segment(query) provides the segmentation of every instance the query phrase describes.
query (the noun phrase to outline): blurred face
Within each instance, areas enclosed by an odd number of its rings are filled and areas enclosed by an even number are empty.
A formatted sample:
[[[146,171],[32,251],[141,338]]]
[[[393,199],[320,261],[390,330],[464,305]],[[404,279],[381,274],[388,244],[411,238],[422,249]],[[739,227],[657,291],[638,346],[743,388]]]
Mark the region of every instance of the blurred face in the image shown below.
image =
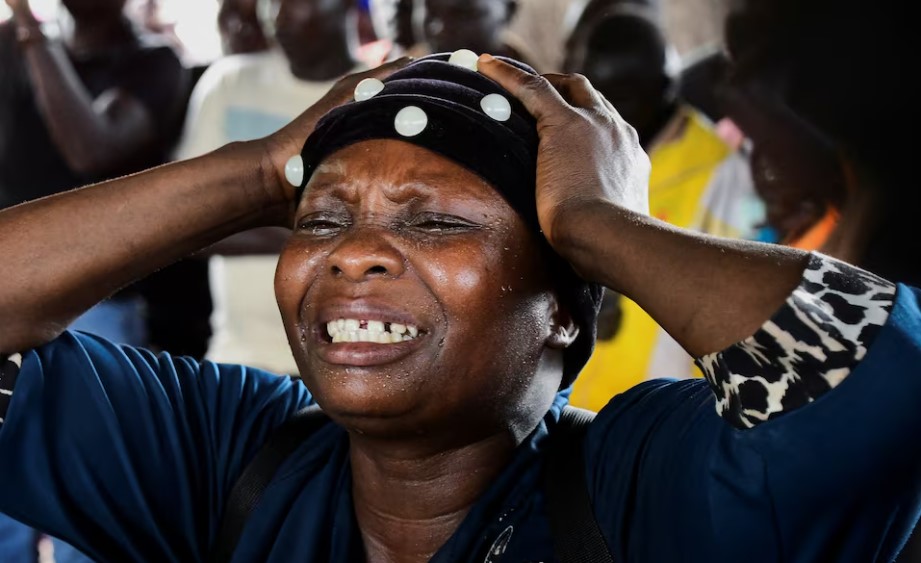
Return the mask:
[[[828,206],[840,206],[846,195],[844,172],[834,145],[818,130],[795,113],[787,106],[776,88],[781,82],[775,80],[781,74],[772,72],[767,62],[734,68],[730,77],[731,84],[722,90],[722,102],[728,114],[740,127],[753,144],[751,167],[755,186],[766,207],[767,223],[777,231],[782,242],[791,243],[798,239],[825,214]],[[745,54],[747,64],[757,60]],[[754,53],[743,49],[742,53]]]
[[[629,16],[608,18],[600,24],[587,20],[590,31],[578,30],[574,37],[565,64],[565,72],[584,74],[599,91],[610,101],[627,122],[637,129],[645,140],[656,134],[655,128],[660,124],[663,109],[673,102],[670,80],[666,74],[667,46],[661,34],[654,25],[641,18]]]
[[[374,140],[350,146],[329,157],[311,178],[296,214],[296,229],[280,260],[276,277],[276,293],[288,337],[304,380],[326,412],[346,426],[368,433],[434,433],[440,429],[458,438],[507,425],[511,419],[544,415],[560,382],[561,367],[561,353],[553,342],[557,304],[536,237],[503,198],[475,174],[432,152],[395,140]]]
[[[276,6],[275,28],[276,38],[296,73],[298,69],[311,67],[323,59],[327,46],[326,39],[333,37],[341,37],[345,29],[345,20],[347,15],[346,0],[278,0]]]
[[[75,19],[98,18],[107,19],[121,16],[125,5],[125,0],[62,0],[62,4]]]
[[[470,49],[476,53],[500,53],[503,48],[501,34],[508,24],[514,12],[514,3],[507,0],[422,0],[423,12],[422,33],[426,41],[434,52],[449,52],[464,48]]]
[[[822,202],[814,200],[811,186],[803,186],[795,168],[782,165],[783,160],[773,156],[767,151],[754,149],[751,159],[753,180],[758,194],[765,203],[767,223],[777,231],[781,242],[792,242],[800,237],[823,216],[825,208]]]
[[[225,54],[235,54],[259,52],[268,48],[268,44],[257,15],[257,0],[223,0],[218,17],[218,24],[222,42],[222,47]]]

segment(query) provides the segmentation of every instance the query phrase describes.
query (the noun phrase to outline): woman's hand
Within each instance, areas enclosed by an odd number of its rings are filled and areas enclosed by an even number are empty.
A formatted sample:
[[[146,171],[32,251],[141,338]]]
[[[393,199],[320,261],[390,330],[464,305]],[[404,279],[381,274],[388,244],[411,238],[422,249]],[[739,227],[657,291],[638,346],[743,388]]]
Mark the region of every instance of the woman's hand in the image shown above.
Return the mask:
[[[536,76],[484,54],[479,61],[479,71],[497,82],[520,100],[536,119],[540,139],[537,176],[537,197],[538,217],[544,234],[552,246],[562,253],[561,244],[569,235],[568,226],[579,224],[581,214],[599,203],[610,203],[635,213],[648,214],[648,181],[650,166],[648,157],[641,147],[635,130],[623,120],[610,103],[582,75],[556,75]]]
[[[717,239],[680,229],[647,216],[649,160],[639,145],[637,135],[584,77],[553,75],[539,78],[486,56],[480,58],[479,70],[513,93],[536,118],[540,140],[537,177],[537,201],[540,224],[550,244],[586,279],[603,284],[638,303],[690,353],[697,356],[715,352],[754,333],[779,307],[799,282],[807,259],[803,254],[780,247]]]
[[[313,131],[318,121],[331,110],[353,100],[354,91],[359,82],[367,78],[383,79],[407,65],[412,59],[407,56],[365,72],[349,75],[339,80],[327,94],[288,125],[263,140],[265,156],[262,166],[267,192],[274,195],[282,200],[292,202],[296,190],[285,180],[285,165],[291,157],[300,153],[307,138]],[[10,2],[18,0],[6,0]]]

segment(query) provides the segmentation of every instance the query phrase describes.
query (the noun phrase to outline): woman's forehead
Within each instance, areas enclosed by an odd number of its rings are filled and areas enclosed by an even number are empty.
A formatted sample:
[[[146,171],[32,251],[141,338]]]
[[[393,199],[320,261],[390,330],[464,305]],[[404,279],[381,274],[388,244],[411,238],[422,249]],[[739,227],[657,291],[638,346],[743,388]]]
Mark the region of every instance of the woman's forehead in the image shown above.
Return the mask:
[[[349,191],[366,189],[371,186],[391,191],[412,192],[415,197],[440,197],[451,196],[478,199],[484,202],[505,201],[492,186],[472,171],[441,155],[416,145],[396,140],[385,139],[365,141],[348,146],[330,155],[318,166],[306,188],[305,195],[309,196],[344,190]]]

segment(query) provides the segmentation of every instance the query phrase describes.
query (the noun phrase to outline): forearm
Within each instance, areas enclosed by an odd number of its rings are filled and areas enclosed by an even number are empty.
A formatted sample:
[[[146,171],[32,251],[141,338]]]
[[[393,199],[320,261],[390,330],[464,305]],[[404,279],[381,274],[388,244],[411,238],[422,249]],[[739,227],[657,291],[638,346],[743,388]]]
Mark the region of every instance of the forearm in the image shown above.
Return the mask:
[[[142,138],[152,132],[152,126],[135,127],[133,132],[140,134],[126,140],[118,129],[119,125],[97,107],[97,103],[81,81],[62,46],[55,42],[47,40],[35,40],[24,47],[26,63],[36,102],[55,145],[72,169],[85,174],[97,174],[111,169],[124,158],[128,148],[142,146],[151,140]],[[133,114],[123,122],[137,122],[149,119],[137,102],[129,103],[122,101],[118,111]]]
[[[283,195],[265,189],[271,180],[263,176],[268,169],[260,143],[235,144],[195,160],[169,165],[143,173],[42,199],[0,212],[0,263],[4,263],[4,283],[0,285],[0,352],[13,352],[43,343],[57,335],[74,317],[121,287],[161,267],[239,231],[283,222],[288,206]]]
[[[753,334],[781,305],[801,279],[809,257],[801,252],[783,247],[715,238],[684,230],[610,204],[590,204],[578,212],[561,215],[559,220],[570,223],[554,227],[554,232],[565,233],[565,239],[553,243],[558,251],[571,262],[584,277],[602,284],[631,298],[643,308],[691,354],[698,357],[721,350]]]

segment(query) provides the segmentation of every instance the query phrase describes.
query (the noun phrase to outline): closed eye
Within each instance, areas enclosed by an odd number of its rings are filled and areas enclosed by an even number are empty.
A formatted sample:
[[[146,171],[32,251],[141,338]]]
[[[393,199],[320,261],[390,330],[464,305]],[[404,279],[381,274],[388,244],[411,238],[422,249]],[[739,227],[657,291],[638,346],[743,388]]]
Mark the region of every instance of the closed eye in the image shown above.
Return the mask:
[[[451,215],[425,213],[417,216],[408,222],[407,226],[420,231],[433,234],[443,234],[461,232],[478,228],[481,226],[462,218]]]
[[[297,227],[297,231],[315,236],[329,236],[337,234],[349,226],[345,220],[320,216],[308,216],[299,221]]]

